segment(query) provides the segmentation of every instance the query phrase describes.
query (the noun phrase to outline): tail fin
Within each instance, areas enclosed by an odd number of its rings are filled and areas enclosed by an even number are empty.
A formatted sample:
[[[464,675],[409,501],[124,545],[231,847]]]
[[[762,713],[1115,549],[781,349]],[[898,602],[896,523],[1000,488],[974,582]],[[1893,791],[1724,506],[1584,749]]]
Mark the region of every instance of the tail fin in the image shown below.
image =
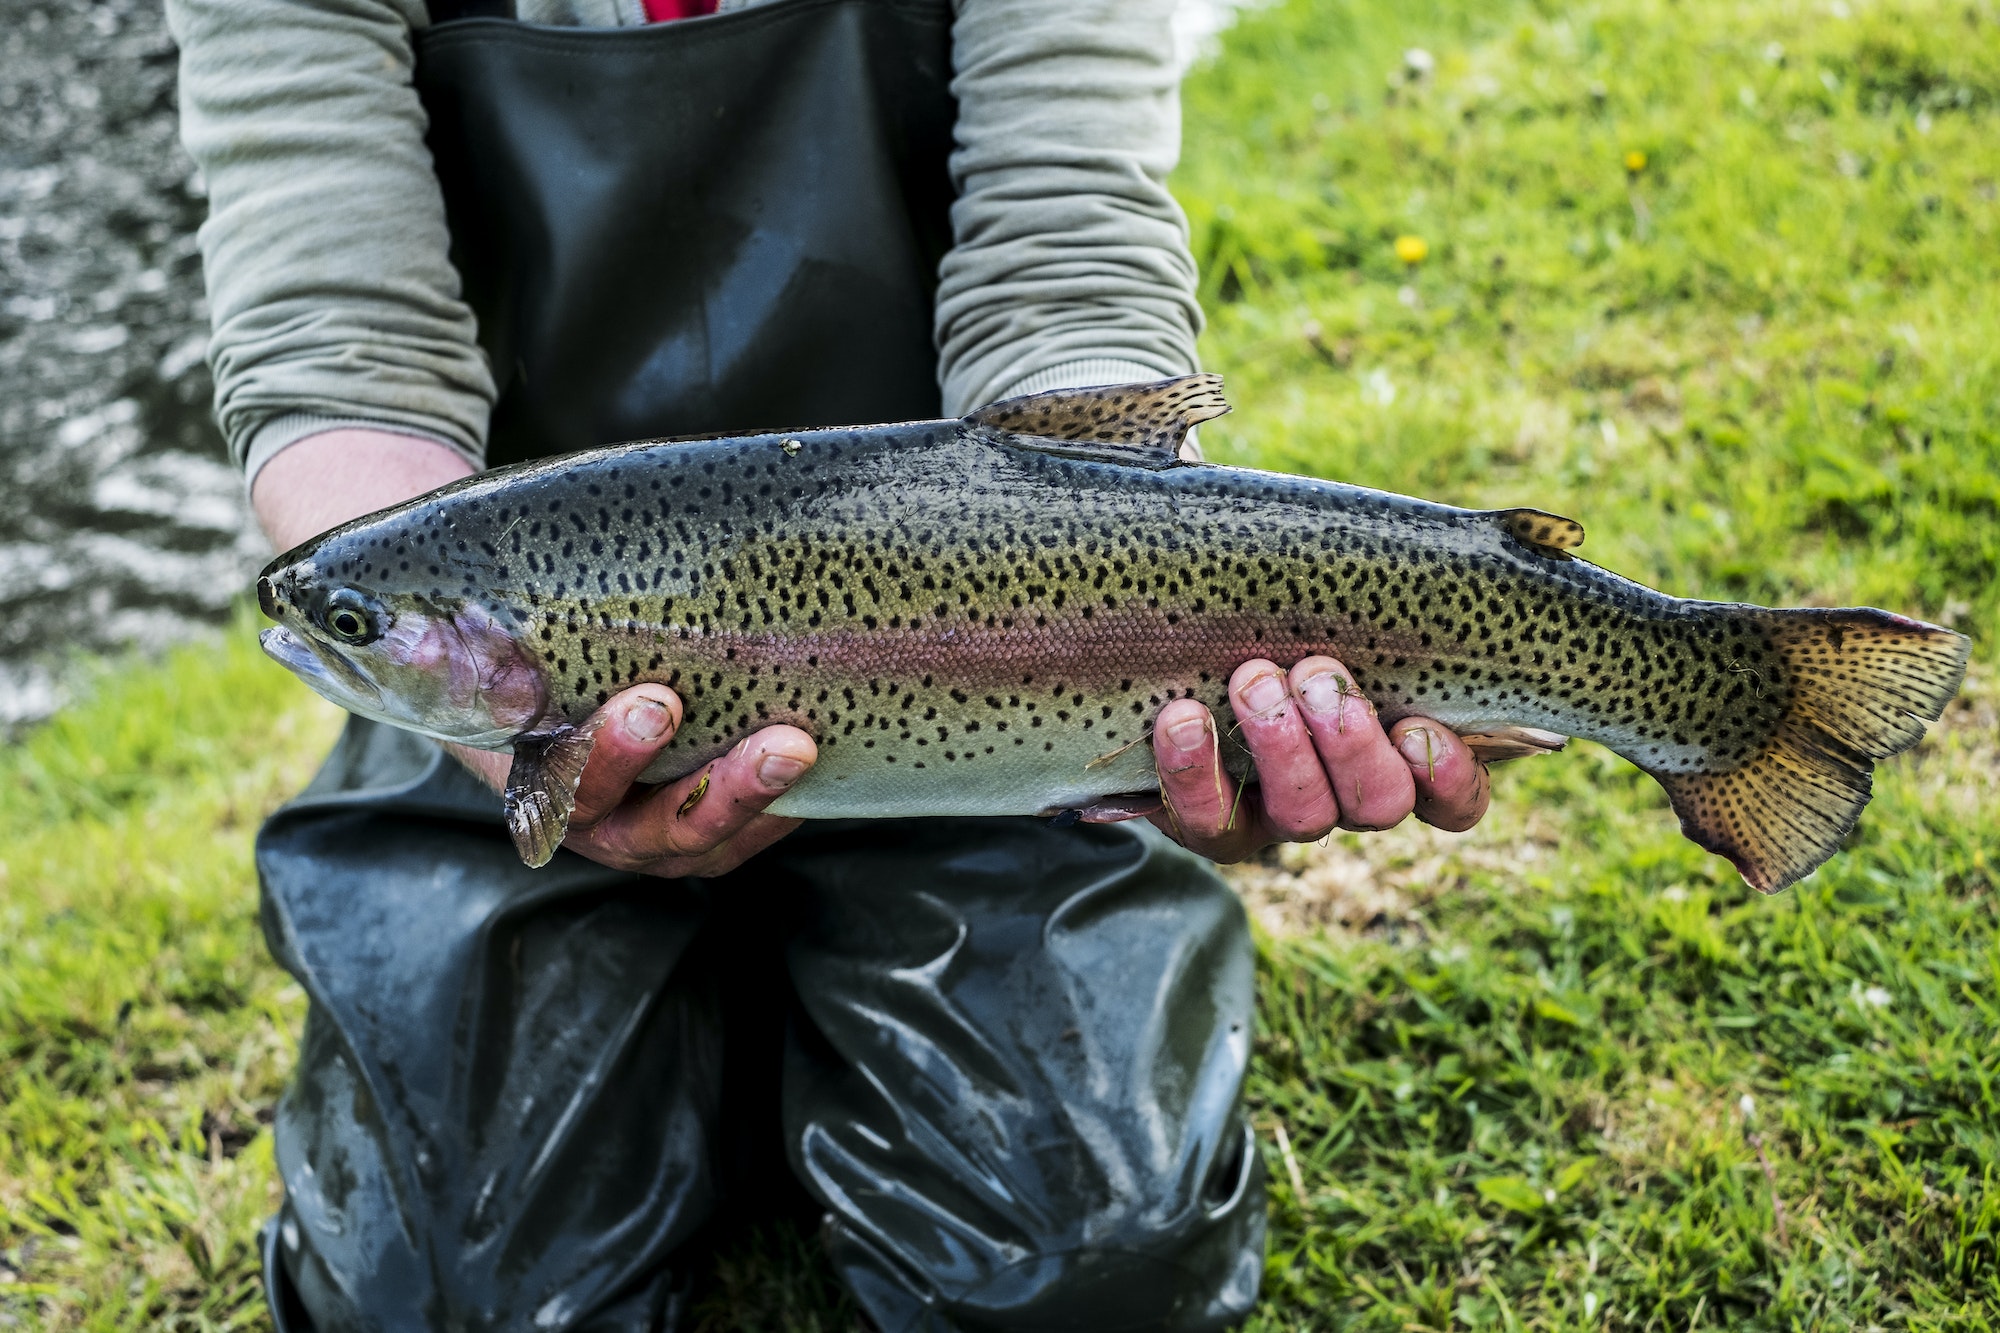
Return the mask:
[[[1965,675],[1971,642],[1952,631],[1874,609],[1762,611],[1773,646],[1786,665],[1791,694],[1789,709],[1761,753],[1727,773],[1659,774],[1687,838],[1733,862],[1753,888],[1775,893],[1804,877],[1834,854],[1870,799],[1872,764],[1912,747],[1955,695]]]

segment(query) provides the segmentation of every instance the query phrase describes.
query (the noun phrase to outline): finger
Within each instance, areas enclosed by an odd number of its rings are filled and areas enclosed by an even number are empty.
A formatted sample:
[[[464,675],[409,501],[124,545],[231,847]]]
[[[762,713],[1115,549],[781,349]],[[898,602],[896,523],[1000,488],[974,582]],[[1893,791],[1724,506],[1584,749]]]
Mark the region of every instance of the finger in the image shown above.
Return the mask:
[[[1229,692],[1241,735],[1256,765],[1264,821],[1276,836],[1293,842],[1320,838],[1337,824],[1341,813],[1310,732],[1292,696],[1289,680],[1272,662],[1257,660],[1242,665],[1231,677]]]
[[[816,748],[810,736],[794,726],[772,726],[749,737],[721,758],[639,801],[629,802],[608,814],[587,835],[595,850],[626,865],[639,865],[671,857],[701,857],[743,830],[764,807],[788,790],[816,760]]]
[[[1415,812],[1425,822],[1449,831],[1462,831],[1475,825],[1486,811],[1490,795],[1490,781],[1486,770],[1454,732],[1435,721],[1422,718],[1403,719],[1391,729],[1391,737],[1413,776],[1416,794]]]
[[[595,734],[592,749],[578,785],[571,827],[590,827],[622,802],[635,779],[671,739],[680,724],[682,713],[680,698],[665,686],[649,683],[635,686],[612,697],[597,711],[603,722]]]
[[[1156,719],[1153,731],[1153,745],[1165,810],[1152,821],[1192,851],[1223,862],[1240,858],[1259,845],[1253,825],[1254,813],[1237,784],[1222,768],[1218,738],[1213,716],[1203,704],[1190,698],[1168,702]]]
[[[1324,656],[1305,659],[1292,668],[1291,680],[1319,759],[1332,784],[1342,826],[1353,830],[1378,830],[1396,826],[1413,811],[1417,792],[1407,764],[1390,742],[1371,703],[1360,693],[1344,665]]]
[[[688,876],[705,877],[725,874],[778,841],[804,823],[804,819],[783,817],[760,813],[751,817],[743,827],[705,855],[697,858],[663,858],[640,867],[646,872],[671,877]]]

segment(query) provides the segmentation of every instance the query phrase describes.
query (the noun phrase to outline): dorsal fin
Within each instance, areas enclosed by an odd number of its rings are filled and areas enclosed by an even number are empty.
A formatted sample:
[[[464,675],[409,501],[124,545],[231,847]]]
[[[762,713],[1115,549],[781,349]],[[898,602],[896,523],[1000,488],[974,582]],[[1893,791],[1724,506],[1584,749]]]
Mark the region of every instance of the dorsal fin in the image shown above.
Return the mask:
[[[971,413],[964,420],[968,423],[1041,439],[1146,451],[1154,461],[1174,461],[1190,427],[1229,412],[1219,374],[1197,374],[1149,383],[1055,390],[996,402]]]
[[[1545,552],[1567,558],[1567,552],[1580,546],[1585,535],[1582,525],[1575,520],[1532,508],[1515,508],[1493,512],[1505,530],[1523,543],[1539,548]]]

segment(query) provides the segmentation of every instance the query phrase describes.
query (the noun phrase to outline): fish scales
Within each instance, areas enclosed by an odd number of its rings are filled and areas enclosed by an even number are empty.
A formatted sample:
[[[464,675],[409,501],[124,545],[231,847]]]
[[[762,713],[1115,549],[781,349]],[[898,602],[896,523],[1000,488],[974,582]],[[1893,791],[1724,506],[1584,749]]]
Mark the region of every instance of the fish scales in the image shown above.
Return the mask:
[[[1162,703],[1187,694],[1223,707],[1230,671],[1251,656],[1336,655],[1389,720],[1419,711],[1459,728],[1520,722],[1572,734],[1605,722],[1656,768],[1695,763],[1696,734],[1738,756],[1784,711],[1786,678],[1767,641],[1734,624],[1713,641],[1691,607],[1576,562],[1557,568],[1462,512],[1289,477],[1195,468],[1147,472],[1106,488],[1092,475],[1119,465],[1033,454],[954,432],[892,429],[671,446],[648,460],[604,460],[577,500],[502,502],[492,521],[526,521],[486,577],[532,606],[526,648],[546,671],[563,715],[577,719],[629,684],[656,679],[683,694],[687,720],[648,778],[679,777],[765,724],[794,723],[815,734],[825,753],[817,779],[785,798],[792,813],[834,816],[905,807],[941,814],[992,808],[983,782],[932,795],[913,783],[867,783],[869,768],[964,763],[1020,790],[1022,773],[1061,783],[1042,754],[1089,761],[1143,732]],[[1033,808],[1123,789],[1073,763],[1070,779]],[[913,496],[912,472],[937,479],[936,496]],[[1150,754],[1135,754],[1126,777],[1145,777]],[[866,793],[848,796],[832,784],[859,781]],[[730,522],[700,522],[716,502]]]
[[[763,726],[789,722],[815,736],[821,759],[771,810],[801,817],[1036,813],[1157,788],[1149,727],[1168,700],[1193,696],[1228,717],[1227,679],[1243,660],[1336,656],[1386,721],[1421,713],[1466,734],[1526,727],[1599,740],[1664,781],[1694,838],[1730,856],[1762,888],[1795,879],[1866,803],[1866,765],[1914,740],[1955,689],[1965,656],[1959,636],[1880,612],[1785,612],[1672,598],[1568,555],[1582,529],[1538,510],[1469,511],[1331,482],[1173,461],[1180,434],[1209,408],[1203,377],[1122,391],[1040,396],[953,421],[634,445],[488,474],[350,526],[274,563],[259,593],[288,630],[321,624],[341,588],[375,605],[390,661],[371,673],[355,651],[315,641],[312,667],[349,689],[345,703],[443,738],[537,754],[630,684],[659,681],[683,698],[684,723],[644,776],[658,782],[690,774]],[[429,675],[385,688],[381,675],[422,661]],[[1229,767],[1249,775],[1248,753],[1225,735]],[[1800,813],[1789,784],[1827,808]]]

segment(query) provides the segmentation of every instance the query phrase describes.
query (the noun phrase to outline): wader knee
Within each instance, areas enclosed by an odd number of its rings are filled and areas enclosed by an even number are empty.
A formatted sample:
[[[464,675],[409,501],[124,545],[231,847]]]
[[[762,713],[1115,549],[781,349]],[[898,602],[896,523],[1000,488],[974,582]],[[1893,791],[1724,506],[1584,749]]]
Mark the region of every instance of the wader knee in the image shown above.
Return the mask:
[[[973,1285],[956,1290],[914,1272],[845,1225],[829,1218],[826,1236],[829,1258],[882,1333],[1199,1333],[1235,1327],[1255,1305],[1264,1263],[1265,1202],[1263,1168],[1247,1126],[1238,1128],[1239,1149],[1218,1161],[1195,1206],[1163,1224],[1064,1249],[1060,1242],[1026,1255]],[[1158,1203],[1179,1192],[1178,1182],[1159,1181],[1148,1200]]]
[[[827,1207],[829,1252],[842,1276],[883,1333],[925,1330],[1193,1331],[1226,1328],[1253,1305],[1263,1264],[1264,1200],[1261,1166],[1243,1124],[1240,1099],[1254,1005],[1254,956],[1242,907],[1211,867],[1147,828],[1052,829],[1046,821],[989,819],[879,824],[781,855],[811,887],[810,925],[791,941],[790,966],[802,1007],[786,1074],[788,1140],[795,1170]]]

